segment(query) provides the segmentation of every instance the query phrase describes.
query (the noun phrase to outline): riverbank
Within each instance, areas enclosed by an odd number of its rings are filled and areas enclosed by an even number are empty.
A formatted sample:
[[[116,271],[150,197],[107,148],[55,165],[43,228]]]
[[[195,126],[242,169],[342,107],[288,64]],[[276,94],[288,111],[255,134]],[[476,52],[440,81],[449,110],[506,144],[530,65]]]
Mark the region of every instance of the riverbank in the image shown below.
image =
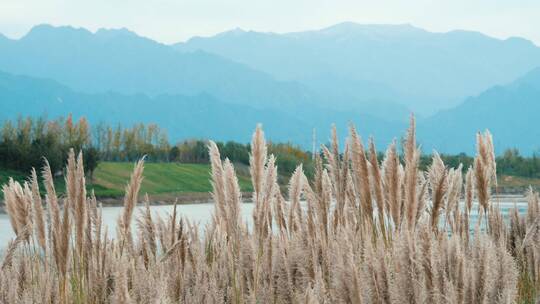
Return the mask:
[[[166,193],[149,195],[150,206],[160,206],[171,205],[176,202],[178,205],[201,204],[213,203],[212,197],[210,192],[193,192],[189,193]],[[492,202],[497,203],[497,202],[523,204],[527,202],[525,195],[509,194],[492,195]],[[123,206],[123,199],[122,195],[117,197],[98,197],[97,200],[103,207],[119,207]],[[251,202],[252,192],[242,192],[243,202]],[[5,214],[4,202],[0,199],[0,214]],[[143,197],[140,197],[139,202],[143,203]]]
[[[150,205],[154,206],[169,205],[176,203],[180,205],[195,204],[200,204],[213,203],[212,194],[209,192],[202,193],[198,192],[193,192],[191,193],[168,193],[149,195]],[[98,202],[105,206],[110,207],[114,207],[123,206],[123,197],[107,197],[103,198],[97,198]],[[245,202],[246,201],[251,201],[252,192],[245,192],[241,194]],[[142,196],[140,200],[142,203]]]
[[[175,202],[180,205],[197,204],[207,204],[213,202],[211,192],[185,192],[183,193],[165,193],[148,195],[151,206],[162,206],[175,204]],[[124,205],[123,196],[118,196],[116,197],[97,197],[97,201],[104,207],[120,207]],[[243,192],[242,196],[245,202],[251,201],[252,192]],[[5,214],[4,201],[0,199],[0,214]],[[141,204],[144,200],[144,196],[139,198]]]
[[[172,204],[176,201],[180,204],[195,204],[211,202],[210,166],[205,164],[158,163],[146,163],[143,182],[141,186],[141,195],[148,193],[152,205],[163,205]],[[92,179],[88,179],[87,192],[93,191],[104,206],[121,206],[123,202],[124,188],[130,177],[134,164],[129,162],[101,162],[95,172]],[[535,179],[511,176],[499,176],[498,190],[493,192],[498,194],[498,200],[506,202],[525,202],[524,196],[529,186],[540,190],[540,179]],[[236,169],[240,186],[246,198],[250,198],[252,189],[248,168],[239,164]],[[21,183],[27,180],[27,176],[19,172],[7,170],[0,170],[0,185],[6,183],[10,176]],[[55,182],[58,195],[62,196],[65,192],[65,187],[63,177],[57,177]],[[0,190],[0,212],[3,212],[2,194]]]
[[[206,164],[160,163],[145,163],[144,176],[141,188],[141,194],[147,193],[151,195],[161,195],[165,197],[192,197],[195,193],[203,193],[208,194],[212,189],[210,181],[210,166]],[[92,177],[87,177],[87,192],[93,191],[97,197],[104,198],[113,198],[122,197],[133,170],[134,163],[126,162],[103,162],[99,164]],[[30,172],[26,173],[10,170],[4,170],[0,169],[0,185],[7,183],[10,177],[21,183],[27,180]],[[239,184],[242,191],[250,192],[252,188],[249,175],[249,172],[245,166],[236,166]],[[65,194],[65,185],[63,176],[59,176],[55,178],[56,192],[60,195]],[[44,196],[44,187],[40,187]],[[0,200],[3,196],[0,191]],[[197,194],[196,199],[200,196]]]

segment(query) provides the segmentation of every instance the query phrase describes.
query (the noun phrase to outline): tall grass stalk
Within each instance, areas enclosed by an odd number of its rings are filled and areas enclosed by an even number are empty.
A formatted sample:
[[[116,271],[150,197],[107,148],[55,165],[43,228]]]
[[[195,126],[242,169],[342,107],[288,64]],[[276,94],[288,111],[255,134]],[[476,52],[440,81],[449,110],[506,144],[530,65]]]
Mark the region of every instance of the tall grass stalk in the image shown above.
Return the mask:
[[[496,172],[491,134],[485,133],[477,136],[478,153],[473,166],[462,176],[462,168],[448,168],[436,152],[427,173],[419,170],[420,149],[416,143],[415,124],[413,117],[404,143],[402,161],[395,142],[388,147],[383,159],[379,161],[373,139],[365,145],[353,126],[341,152],[335,127],[330,147],[322,147],[322,157],[315,155],[315,175],[309,181],[300,165],[292,175],[287,193],[282,193],[277,182],[277,169],[274,156],[269,155],[262,129],[258,126],[252,138],[250,168],[253,186],[253,225],[247,225],[241,214],[243,201],[233,164],[221,158],[217,144],[209,143],[212,172],[211,177],[215,207],[212,220],[202,229],[177,213],[176,205],[170,217],[152,214],[147,197],[141,213],[135,214],[145,161],[138,161],[126,189],[123,211],[118,220],[116,237],[112,238],[103,223],[102,213],[94,194],[87,195],[81,154],[69,153],[66,171],[67,196],[57,197],[50,168],[47,163],[42,171],[46,193],[44,201],[39,194],[38,177],[34,169],[28,183],[22,185],[12,180],[3,187],[7,211],[16,238],[9,244],[0,264],[0,303],[381,303],[536,303],[540,287],[540,199],[532,190],[527,194],[529,207],[526,215],[514,210],[505,222],[497,205],[491,202],[491,189],[496,186]],[[481,218],[473,233],[470,228],[473,201],[478,201]]]

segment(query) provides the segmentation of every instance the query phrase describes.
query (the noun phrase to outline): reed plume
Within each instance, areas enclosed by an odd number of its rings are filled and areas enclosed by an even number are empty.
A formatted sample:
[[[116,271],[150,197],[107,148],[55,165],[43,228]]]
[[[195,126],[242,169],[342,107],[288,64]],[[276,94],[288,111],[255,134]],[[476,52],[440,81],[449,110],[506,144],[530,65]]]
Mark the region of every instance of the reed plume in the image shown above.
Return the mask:
[[[403,172],[396,149],[395,140],[387,149],[382,166],[382,170],[384,175],[383,184],[385,192],[388,212],[391,216],[394,224],[397,229],[401,223],[402,204],[402,190]]]
[[[35,169],[32,169],[31,174],[31,186],[33,206],[34,220],[36,232],[37,240],[40,246],[46,254],[46,232],[44,214],[37,176]]]
[[[448,186],[448,173],[444,164],[438,153],[435,152],[433,157],[432,164],[429,169],[429,182],[431,190],[431,199],[432,203],[431,212],[431,225],[434,230],[437,231],[439,226],[439,217],[441,210],[444,206],[444,196],[446,193]]]
[[[418,167],[420,152],[416,145],[416,125],[414,116],[411,116],[410,121],[410,126],[407,132],[407,136],[405,140],[404,153],[405,164],[404,187],[405,191],[404,204],[406,212],[407,225],[409,230],[413,229],[416,223],[416,215],[418,210],[417,189]]]
[[[124,206],[123,212],[121,216],[118,221],[119,229],[121,233],[120,237],[126,242],[130,243],[132,238],[131,235],[131,230],[130,226],[134,209],[137,204],[138,200],[138,196],[143,177],[144,163],[144,157],[136,163],[136,164],[133,172],[131,176],[130,181],[127,185],[125,189]]]
[[[321,148],[325,158],[315,155],[313,178],[309,180],[305,164],[298,166],[289,180],[287,196],[280,191],[276,158],[269,155],[261,126],[256,128],[251,144],[250,169],[253,191],[253,222],[247,221],[242,211],[245,206],[233,163],[227,159],[222,160],[218,146],[210,141],[208,145],[211,164],[212,196],[215,202],[212,220],[201,226],[184,217],[175,203],[170,214],[152,213],[148,195],[141,211],[134,214],[141,186],[144,160],[137,162],[126,189],[123,209],[118,220],[116,237],[109,235],[99,203],[92,192],[87,193],[82,155],[70,151],[65,172],[66,195],[58,199],[50,166],[46,162],[42,172],[49,217],[44,215],[36,172],[32,170],[29,182],[21,184],[11,179],[3,188],[7,212],[16,238],[8,246],[0,265],[0,303],[345,303],[509,303],[535,303],[540,284],[540,198],[532,191],[528,194],[528,214],[513,210],[506,222],[496,204],[490,204],[491,187],[497,183],[491,135],[479,135],[477,157],[463,179],[461,166],[449,169],[436,152],[426,173],[419,169],[420,151],[416,143],[414,116],[411,123],[401,156],[393,141],[380,161],[372,138],[366,150],[353,125],[342,152],[334,128],[330,146]],[[469,232],[476,198],[487,225],[476,225],[474,233]],[[132,221],[137,225],[136,235],[132,237]]]

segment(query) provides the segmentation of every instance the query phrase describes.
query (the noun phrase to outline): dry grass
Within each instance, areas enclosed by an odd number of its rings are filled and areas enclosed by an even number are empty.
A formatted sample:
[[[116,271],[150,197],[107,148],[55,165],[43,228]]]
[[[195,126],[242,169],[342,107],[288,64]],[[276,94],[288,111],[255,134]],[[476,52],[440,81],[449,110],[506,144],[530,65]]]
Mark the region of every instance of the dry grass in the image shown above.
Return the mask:
[[[395,143],[389,147],[383,160],[379,162],[373,142],[366,148],[353,127],[342,153],[334,129],[332,146],[323,148],[324,160],[317,158],[315,177],[310,182],[299,166],[291,178],[286,202],[277,184],[275,158],[268,155],[263,132],[258,126],[253,138],[250,162],[254,195],[253,226],[249,227],[243,222],[240,214],[242,199],[233,165],[227,160],[221,160],[217,145],[210,143],[213,194],[215,206],[213,220],[202,230],[175,212],[165,218],[152,215],[148,206],[139,214],[133,214],[143,174],[143,161],[138,162],[126,190],[124,211],[119,219],[115,238],[102,225],[101,211],[93,195],[85,192],[82,158],[70,153],[66,174],[66,197],[57,197],[49,168],[42,170],[47,192],[43,209],[35,171],[29,182],[22,185],[12,181],[3,187],[10,220],[17,237],[8,247],[0,267],[0,303],[393,303],[534,303],[540,283],[540,208],[538,195],[530,191],[528,214],[512,213],[508,222],[504,221],[496,203],[491,201],[491,190],[496,184],[492,141],[489,133],[478,136],[478,156],[464,178],[460,168],[447,168],[437,154],[428,172],[418,171],[419,149],[415,141],[414,118],[405,143],[404,163],[400,162]],[[482,220],[471,233],[469,225],[473,198],[478,201]],[[463,209],[458,202],[463,197],[466,202]]]

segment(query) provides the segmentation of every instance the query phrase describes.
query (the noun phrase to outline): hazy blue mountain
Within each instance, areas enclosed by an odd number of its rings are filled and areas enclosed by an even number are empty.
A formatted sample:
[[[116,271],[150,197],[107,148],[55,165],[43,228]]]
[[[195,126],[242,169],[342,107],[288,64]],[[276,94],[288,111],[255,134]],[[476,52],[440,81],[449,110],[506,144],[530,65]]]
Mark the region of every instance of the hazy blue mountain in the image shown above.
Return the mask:
[[[533,88],[540,89],[540,67],[538,67],[530,71],[522,77],[519,78],[509,85],[509,87],[529,86]]]
[[[96,33],[68,27],[37,26],[21,39],[13,40],[0,36],[0,70],[6,70],[0,74],[0,119],[15,118],[20,114],[37,116],[45,113],[51,117],[72,113],[76,116],[87,116],[94,124],[101,121],[127,125],[137,122],[154,122],[167,129],[172,141],[193,137],[247,141],[256,123],[262,122],[270,138],[277,141],[291,141],[310,149],[312,129],[317,129],[319,143],[328,141],[330,125],[334,122],[343,137],[350,122],[354,123],[365,138],[373,134],[380,147],[403,134],[408,111],[387,100],[394,100],[422,107],[423,102],[442,102],[495,82],[502,83],[466,99],[464,103],[418,121],[419,137],[427,153],[433,148],[443,152],[474,152],[475,132],[489,128],[494,135],[498,150],[516,146],[525,153],[540,151],[540,129],[534,125],[540,110],[540,69],[533,70],[521,77],[514,75],[536,61],[538,48],[523,39],[496,40],[477,33],[457,31],[444,34],[434,34],[409,26],[364,26],[348,23],[318,31],[278,35],[237,30],[208,38],[194,39],[186,44],[173,47],[157,43],[127,30],[100,30]],[[194,46],[194,42],[225,48],[229,53]],[[407,99],[406,87],[423,97]],[[429,99],[437,93],[442,97],[436,101]],[[237,50],[242,62],[233,56]]]
[[[358,115],[350,112],[311,107],[292,113],[288,111],[259,109],[244,105],[225,103],[208,94],[199,94],[192,96],[164,94],[150,97],[144,94],[94,93],[80,93],[54,81],[0,72],[0,120],[16,118],[19,114],[37,116],[45,114],[49,117],[65,116],[72,112],[76,117],[85,116],[94,124],[101,122],[128,125],[139,122],[156,123],[168,131],[169,137],[173,141],[189,138],[211,138],[217,140],[232,140],[247,142],[256,123],[262,123],[269,138],[275,141],[290,141],[310,150],[313,127],[317,130],[318,143],[326,143],[329,138],[330,127],[334,122],[338,127],[339,134],[344,137],[349,123],[354,123],[364,139],[373,134],[381,150],[394,138],[402,136],[407,126],[403,123],[387,121],[367,115]],[[474,153],[476,131],[488,129],[493,133],[498,154],[509,148],[516,147],[527,154],[540,150],[540,129],[536,126],[540,109],[540,67],[506,86],[496,86],[452,109],[442,111],[431,117],[418,120],[418,137],[424,152],[430,153],[434,149],[444,153]]]
[[[186,52],[202,50],[223,56],[266,72],[282,80],[302,82],[315,90],[338,92],[352,100],[399,102],[418,113],[427,113],[457,105],[466,97],[476,95],[495,85],[509,83],[532,68],[540,65],[540,49],[529,41],[519,38],[500,40],[476,32],[464,31],[453,31],[446,33],[433,33],[408,25],[364,25],[347,22],[319,30],[284,34],[254,32],[237,29],[206,38],[197,37],[175,45],[176,49]]]
[[[190,138],[210,138],[216,140],[234,140],[247,143],[251,138],[251,134],[257,123],[262,123],[269,139],[281,142],[292,142],[300,145],[307,149],[311,147],[313,127],[317,130],[319,138],[318,143],[328,141],[331,124],[336,123],[342,136],[350,122],[355,122],[363,136],[374,135],[380,144],[388,144],[394,136],[400,136],[405,125],[398,123],[392,123],[366,115],[361,116],[349,113],[313,108],[291,114],[287,111],[257,109],[244,105],[224,103],[208,94],[200,94],[192,96],[176,95],[159,95],[151,97],[144,94],[125,95],[111,92],[103,93],[79,93],[54,81],[0,72],[0,103],[2,107],[0,114],[0,121],[17,118],[20,114],[34,116],[46,115],[51,118],[66,116],[71,113],[76,117],[86,116],[93,124],[104,122],[115,125],[120,123],[126,126],[139,122],[154,123],[167,130],[172,141]]]
[[[168,131],[169,136],[173,141],[188,138],[213,138],[226,140],[230,139],[246,141],[250,138],[251,131],[259,121],[272,130],[272,135],[281,140],[289,137],[297,141],[302,134],[294,130],[300,130],[303,124],[294,118],[282,113],[258,110],[242,105],[231,105],[220,102],[208,94],[203,94],[194,96],[172,95],[162,95],[151,97],[143,94],[125,95],[110,92],[106,93],[78,93],[64,86],[52,81],[0,73],[0,101],[2,108],[0,119],[14,119],[20,114],[34,116],[45,115],[49,117],[67,116],[70,112],[76,117],[86,116],[92,123],[105,122],[114,125],[119,123],[128,126],[137,122],[156,123]],[[298,125],[298,129],[290,129],[284,124],[293,124]]]
[[[419,136],[427,149],[436,148],[441,151],[454,153],[463,152],[471,153],[475,151],[475,133],[487,129],[493,134],[497,154],[508,148],[518,148],[522,153],[529,154],[540,151],[540,130],[538,124],[540,109],[540,68],[537,68],[507,86],[496,86],[475,97],[468,98],[464,103],[452,109],[441,112],[421,122]]]
[[[35,26],[26,36],[18,40],[5,40],[0,43],[0,70],[12,73],[53,79],[78,91],[89,93],[97,93],[113,91],[123,94],[143,93],[152,96],[163,94],[173,94],[191,95],[207,93],[227,103],[241,104],[260,109],[286,109],[293,112],[311,105],[332,108],[340,101],[341,97],[334,94],[322,94],[298,82],[275,80],[273,76],[214,54],[201,51],[179,52],[170,47],[140,36],[125,29],[115,30],[99,30],[95,34],[83,29],[77,29],[70,27],[54,27],[47,25]],[[383,108],[377,104],[371,112],[369,105],[365,107],[359,106],[350,110],[364,113],[380,113],[389,109],[397,117],[402,117],[408,112],[405,107],[396,106]]]

